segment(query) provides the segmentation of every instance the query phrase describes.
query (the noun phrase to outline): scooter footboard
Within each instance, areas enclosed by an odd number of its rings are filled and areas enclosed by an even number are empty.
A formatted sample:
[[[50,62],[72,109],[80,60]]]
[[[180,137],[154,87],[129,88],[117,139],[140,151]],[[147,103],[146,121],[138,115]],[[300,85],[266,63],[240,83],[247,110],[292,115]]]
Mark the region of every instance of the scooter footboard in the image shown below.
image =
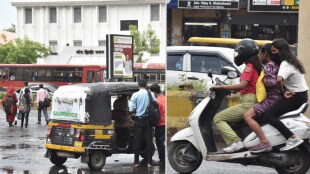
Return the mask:
[[[194,135],[193,131],[191,127],[187,127],[189,128],[186,128],[178,132],[171,138],[170,142],[185,140],[190,142],[194,145],[196,149],[200,149],[198,145],[198,143],[195,138]]]

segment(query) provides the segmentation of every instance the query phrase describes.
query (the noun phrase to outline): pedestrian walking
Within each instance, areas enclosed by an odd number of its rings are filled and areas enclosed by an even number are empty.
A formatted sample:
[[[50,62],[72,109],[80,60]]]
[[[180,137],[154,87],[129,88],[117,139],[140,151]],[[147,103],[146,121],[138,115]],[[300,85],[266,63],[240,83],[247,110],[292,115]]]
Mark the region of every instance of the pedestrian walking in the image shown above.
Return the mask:
[[[152,134],[153,128],[151,124],[149,124],[148,117],[147,113],[146,115],[147,108],[150,104],[150,100],[148,94],[148,90],[146,89],[147,83],[145,80],[139,80],[138,84],[139,86],[139,91],[134,93],[131,98],[130,100],[129,111],[134,114],[134,129],[135,141],[134,162],[133,167],[136,168],[140,166],[139,163],[139,158],[142,140],[144,139],[146,142],[147,158],[146,156],[147,163],[147,167],[152,167],[152,141],[153,137]],[[154,101],[156,101],[156,99],[153,93],[151,94]]]
[[[41,124],[41,112],[43,111],[46,122],[47,125],[49,121],[47,110],[47,107],[44,102],[45,98],[49,98],[50,97],[47,91],[43,88],[43,84],[40,84],[39,87],[40,88],[37,92],[37,102],[38,108],[37,106],[38,112],[38,120],[37,124]]]
[[[9,124],[9,130],[12,130],[13,122],[15,118],[15,116],[17,112],[17,105],[18,99],[16,93],[14,91],[14,87],[12,86],[11,85],[7,93],[4,97],[2,101],[3,108],[6,114],[6,119]]]
[[[150,90],[155,94],[156,99],[159,106],[160,115],[160,119],[159,123],[155,126],[155,134],[156,144],[158,151],[159,157],[159,161],[155,162],[154,165],[165,165],[165,134],[165,125],[166,113],[165,115],[166,107],[165,109],[166,98],[161,92],[160,87],[158,84],[154,84],[150,86]]]
[[[21,125],[22,129],[24,125],[24,119],[25,121],[25,128],[29,127],[28,126],[29,115],[31,106],[31,103],[32,99],[30,94],[30,90],[29,88],[25,88],[24,93],[20,98],[19,103],[19,111],[21,114]]]
[[[32,91],[29,87],[29,85],[28,81],[25,81],[24,83],[24,87],[21,89],[19,93],[17,93],[18,95],[18,100],[20,100],[21,96],[22,96],[25,94],[25,90],[27,87],[30,91],[30,96],[32,100]],[[17,125],[17,119],[20,119],[21,118],[21,113],[19,113],[19,110],[17,110],[17,114],[15,118],[15,125]],[[31,107],[30,105],[29,112],[30,112]],[[20,115],[20,117],[18,117],[19,115]],[[19,101],[18,102],[19,104]]]

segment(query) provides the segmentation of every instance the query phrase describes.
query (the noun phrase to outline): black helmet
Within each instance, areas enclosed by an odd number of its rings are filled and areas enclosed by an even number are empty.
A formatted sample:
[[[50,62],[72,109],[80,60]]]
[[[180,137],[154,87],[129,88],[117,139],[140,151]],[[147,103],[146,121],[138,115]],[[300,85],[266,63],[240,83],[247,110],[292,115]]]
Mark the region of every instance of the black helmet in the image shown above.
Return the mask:
[[[259,48],[254,40],[247,38],[245,39],[243,39],[236,45],[235,50],[238,54],[234,59],[235,64],[238,66],[239,66],[244,63],[247,59],[254,55],[257,55],[259,51]]]

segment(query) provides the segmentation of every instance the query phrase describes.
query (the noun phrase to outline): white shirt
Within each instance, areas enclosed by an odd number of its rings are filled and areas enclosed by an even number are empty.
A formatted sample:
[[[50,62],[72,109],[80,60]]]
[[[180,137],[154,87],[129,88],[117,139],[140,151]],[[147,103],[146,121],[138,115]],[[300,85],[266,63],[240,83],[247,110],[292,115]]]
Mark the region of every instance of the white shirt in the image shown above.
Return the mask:
[[[286,61],[283,61],[280,66],[278,74],[278,76],[281,76],[284,80],[284,85],[287,90],[293,92],[303,92],[308,90],[309,89],[306,83],[304,76],[304,74],[301,74],[299,70],[294,66],[290,64]]]

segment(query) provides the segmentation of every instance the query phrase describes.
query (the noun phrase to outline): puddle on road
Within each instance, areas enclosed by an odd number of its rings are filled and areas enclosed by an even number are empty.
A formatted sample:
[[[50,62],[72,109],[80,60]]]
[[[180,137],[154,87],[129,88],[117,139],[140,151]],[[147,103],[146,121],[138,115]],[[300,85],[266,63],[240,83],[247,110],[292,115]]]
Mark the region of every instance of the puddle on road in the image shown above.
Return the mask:
[[[32,145],[23,143],[21,144],[12,144],[4,145],[0,145],[0,150],[4,150],[17,149],[30,149],[28,148],[36,149],[41,148],[37,146],[39,145]]]

